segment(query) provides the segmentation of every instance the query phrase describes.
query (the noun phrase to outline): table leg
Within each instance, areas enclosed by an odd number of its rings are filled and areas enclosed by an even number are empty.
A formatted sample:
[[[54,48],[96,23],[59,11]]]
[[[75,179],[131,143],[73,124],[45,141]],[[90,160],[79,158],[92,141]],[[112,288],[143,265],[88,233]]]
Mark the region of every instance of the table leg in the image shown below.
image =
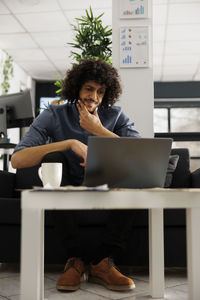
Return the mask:
[[[44,211],[40,209],[28,209],[22,208],[22,226],[21,233],[22,231],[21,252],[21,300],[44,300]]]
[[[189,291],[189,295],[188,299],[193,300],[199,300],[200,298],[200,285],[199,281],[200,275],[200,209],[198,208],[190,208],[186,209],[187,241],[187,267],[188,277]]]
[[[163,223],[163,209],[150,209],[149,212],[149,271],[150,291],[152,298],[164,298],[164,237],[163,230],[164,232]]]

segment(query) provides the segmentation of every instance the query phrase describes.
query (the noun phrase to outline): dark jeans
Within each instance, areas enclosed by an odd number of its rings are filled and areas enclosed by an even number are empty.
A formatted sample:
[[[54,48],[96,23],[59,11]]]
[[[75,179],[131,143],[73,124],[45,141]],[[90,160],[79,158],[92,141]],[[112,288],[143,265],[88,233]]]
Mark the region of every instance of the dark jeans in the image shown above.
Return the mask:
[[[74,211],[69,211],[59,210],[57,211],[52,211],[51,214],[55,224],[55,229],[57,234],[60,238],[66,252],[66,256],[71,257],[73,256],[80,257],[87,262],[99,260],[103,258],[108,256],[113,257],[115,261],[118,261],[120,256],[123,252],[126,246],[126,243],[130,234],[133,222],[133,212],[128,210],[115,210],[109,211],[103,234],[99,237],[100,236],[94,236],[92,240],[91,238],[86,246],[84,242],[85,241],[81,241],[81,237],[79,225],[79,220],[80,212]],[[63,176],[61,185],[64,186],[64,185],[73,184],[73,178],[69,178],[68,170],[68,166],[66,158],[62,152],[55,152],[47,154],[43,159],[42,162],[63,162]],[[91,254],[89,249],[92,249],[93,239],[101,239],[100,240],[100,248],[93,250]],[[89,212],[82,210],[81,215],[82,217]]]

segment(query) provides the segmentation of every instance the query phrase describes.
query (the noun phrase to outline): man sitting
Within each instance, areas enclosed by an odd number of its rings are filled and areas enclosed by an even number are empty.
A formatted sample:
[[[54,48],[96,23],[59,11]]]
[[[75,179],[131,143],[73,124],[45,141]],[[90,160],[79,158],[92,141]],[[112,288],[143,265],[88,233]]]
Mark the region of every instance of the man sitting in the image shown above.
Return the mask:
[[[121,93],[121,87],[117,70],[102,60],[86,59],[73,66],[67,73],[63,83],[62,92],[62,98],[67,100],[67,103],[63,105],[51,105],[39,115],[31,125],[29,130],[19,143],[15,149],[11,160],[13,168],[21,168],[30,167],[43,162],[63,162],[63,172],[62,185],[82,185],[84,174],[84,169],[86,162],[88,137],[92,135],[108,137],[140,137],[132,121],[125,115],[120,107],[114,105]],[[80,279],[86,270],[85,264],[90,262],[89,269],[89,281],[103,285],[109,289],[116,290],[128,290],[135,287],[133,280],[121,274],[114,265],[112,258],[117,258],[125,247],[127,239],[131,229],[133,218],[130,211],[114,211],[110,213],[100,247],[91,253],[90,252],[91,245],[87,245],[87,257],[81,253],[81,248],[86,245],[81,245],[78,227],[75,217],[76,213],[61,211],[57,211],[52,213],[54,214],[55,226],[69,257],[63,272],[59,278],[57,284],[57,290],[77,290],[80,286]],[[96,235],[93,239],[100,239]],[[50,139],[51,143],[46,143]]]

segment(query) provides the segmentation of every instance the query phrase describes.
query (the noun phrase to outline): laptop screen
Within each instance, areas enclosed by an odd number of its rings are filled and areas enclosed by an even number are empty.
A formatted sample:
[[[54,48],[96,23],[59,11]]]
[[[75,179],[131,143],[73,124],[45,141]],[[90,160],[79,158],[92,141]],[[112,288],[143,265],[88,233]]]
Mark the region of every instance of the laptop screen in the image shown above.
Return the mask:
[[[87,159],[84,182],[83,184],[87,186],[96,186],[106,184],[111,188],[146,188],[163,187],[164,185],[169,158],[171,148],[172,140],[163,138],[139,138],[123,137],[119,138],[109,137],[89,137],[88,146],[88,152]]]

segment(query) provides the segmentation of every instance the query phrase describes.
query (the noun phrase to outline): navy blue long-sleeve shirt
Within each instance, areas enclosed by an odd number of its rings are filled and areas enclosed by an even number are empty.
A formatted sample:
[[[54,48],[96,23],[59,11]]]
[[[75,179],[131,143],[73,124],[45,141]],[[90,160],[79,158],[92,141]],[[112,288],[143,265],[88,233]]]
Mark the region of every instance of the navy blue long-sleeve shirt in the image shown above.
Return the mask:
[[[57,142],[69,139],[76,139],[87,145],[88,137],[92,135],[81,127],[79,123],[79,113],[76,107],[75,103],[67,103],[63,105],[51,105],[38,116],[31,125],[29,130],[13,151],[16,152],[25,148],[42,145],[46,144],[49,140],[52,142]],[[112,108],[106,109],[99,107],[98,110],[98,115],[103,126],[110,131],[120,136],[135,137],[140,137],[138,132],[136,130],[134,124],[123,112],[121,108],[117,106],[113,106]],[[80,166],[81,159],[74,153],[71,151],[64,151],[69,165],[69,174],[78,182],[83,180],[84,172],[84,168]]]

